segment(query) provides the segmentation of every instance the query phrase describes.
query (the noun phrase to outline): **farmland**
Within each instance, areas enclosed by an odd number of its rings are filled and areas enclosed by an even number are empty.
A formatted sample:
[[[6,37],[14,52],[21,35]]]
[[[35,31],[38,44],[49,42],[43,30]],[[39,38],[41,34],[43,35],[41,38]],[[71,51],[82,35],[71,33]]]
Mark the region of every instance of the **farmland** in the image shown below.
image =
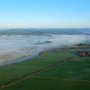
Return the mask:
[[[59,89],[64,90],[89,90],[90,88],[90,57],[81,57],[77,55],[72,52],[67,52],[61,51],[63,52],[44,52],[40,55],[36,57],[31,60],[30,60],[16,64],[9,65],[0,68],[0,80],[1,86],[0,90],[61,90]]]

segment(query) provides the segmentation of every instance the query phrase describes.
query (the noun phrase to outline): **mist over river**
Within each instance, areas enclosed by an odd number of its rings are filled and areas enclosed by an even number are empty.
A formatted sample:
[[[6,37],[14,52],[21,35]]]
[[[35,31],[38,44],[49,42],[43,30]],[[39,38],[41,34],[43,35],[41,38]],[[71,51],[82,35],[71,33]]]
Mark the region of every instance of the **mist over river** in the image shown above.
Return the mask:
[[[75,44],[84,43],[90,43],[90,36],[88,35],[52,35],[54,34],[50,35],[37,36],[33,35],[1,35],[0,38],[0,66],[12,63],[14,63],[26,60],[27,59],[31,58],[37,55],[41,52],[48,49],[53,48],[66,46],[70,46]]]

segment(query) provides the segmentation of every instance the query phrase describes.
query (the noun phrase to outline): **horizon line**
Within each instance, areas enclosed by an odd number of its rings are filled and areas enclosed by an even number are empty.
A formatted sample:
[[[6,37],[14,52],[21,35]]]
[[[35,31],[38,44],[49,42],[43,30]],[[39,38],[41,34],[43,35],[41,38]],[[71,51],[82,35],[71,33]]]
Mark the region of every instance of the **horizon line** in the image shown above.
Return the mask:
[[[26,27],[21,27],[23,28],[19,27],[14,27],[12,28],[0,28],[1,29],[7,29],[5,30],[10,29],[90,29],[90,27],[68,27],[56,28],[48,27],[50,28],[38,28]]]

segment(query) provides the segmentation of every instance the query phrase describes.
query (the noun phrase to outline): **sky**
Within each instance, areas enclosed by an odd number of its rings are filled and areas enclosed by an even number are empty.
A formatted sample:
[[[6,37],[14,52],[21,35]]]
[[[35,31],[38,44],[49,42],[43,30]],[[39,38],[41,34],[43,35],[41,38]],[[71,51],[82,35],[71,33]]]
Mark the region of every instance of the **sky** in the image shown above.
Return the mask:
[[[90,0],[0,0],[0,28],[90,28]]]

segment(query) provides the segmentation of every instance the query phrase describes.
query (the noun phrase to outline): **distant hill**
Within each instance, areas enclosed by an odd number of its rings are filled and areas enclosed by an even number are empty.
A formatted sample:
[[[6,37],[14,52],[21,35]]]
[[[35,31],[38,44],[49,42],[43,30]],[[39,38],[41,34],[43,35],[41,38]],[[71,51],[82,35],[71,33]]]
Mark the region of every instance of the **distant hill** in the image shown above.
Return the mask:
[[[51,34],[64,35],[85,35],[89,33],[84,32],[84,29],[9,29],[7,30],[0,30],[0,35],[44,35]]]

